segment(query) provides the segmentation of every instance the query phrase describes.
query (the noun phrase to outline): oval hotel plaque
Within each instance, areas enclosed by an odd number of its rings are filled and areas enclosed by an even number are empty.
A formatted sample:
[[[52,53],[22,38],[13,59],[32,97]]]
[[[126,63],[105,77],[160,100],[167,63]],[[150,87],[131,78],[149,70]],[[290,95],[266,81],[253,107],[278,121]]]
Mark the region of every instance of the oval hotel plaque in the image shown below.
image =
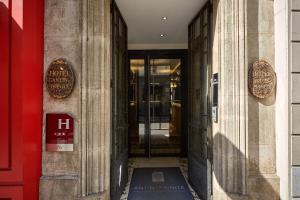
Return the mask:
[[[276,75],[273,69],[269,63],[263,60],[259,60],[255,62],[254,62],[253,66],[250,67],[248,74],[248,87],[251,94],[258,98],[262,99],[271,96],[274,92],[276,84]]]
[[[50,65],[47,71],[46,76],[46,86],[49,93],[52,97],[60,99],[68,97],[72,92],[74,87],[75,79],[74,73],[70,64],[64,59],[60,58],[53,61]]]

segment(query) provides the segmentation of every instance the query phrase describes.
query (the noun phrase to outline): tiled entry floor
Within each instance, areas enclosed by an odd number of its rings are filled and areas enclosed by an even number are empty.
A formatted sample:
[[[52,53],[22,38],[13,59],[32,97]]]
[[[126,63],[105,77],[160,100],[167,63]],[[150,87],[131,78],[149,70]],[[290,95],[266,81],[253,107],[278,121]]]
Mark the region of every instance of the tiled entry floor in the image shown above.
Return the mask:
[[[182,173],[186,180],[188,175],[187,172],[187,159],[175,157],[155,157],[153,158],[133,158],[129,159],[128,167],[129,173],[129,180],[125,188],[125,190],[122,196],[121,195],[121,200],[127,200],[130,184],[131,179],[133,171],[134,168],[155,167],[178,167],[180,168]],[[195,192],[189,184],[188,185],[190,190],[195,200],[200,200]]]

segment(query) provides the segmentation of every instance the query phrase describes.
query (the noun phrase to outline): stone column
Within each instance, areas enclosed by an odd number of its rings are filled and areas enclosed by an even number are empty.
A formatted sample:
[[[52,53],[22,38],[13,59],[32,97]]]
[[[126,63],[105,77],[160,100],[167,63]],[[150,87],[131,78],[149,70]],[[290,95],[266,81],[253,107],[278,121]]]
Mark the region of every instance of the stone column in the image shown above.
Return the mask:
[[[219,73],[219,80],[220,85],[219,90],[219,123],[213,125],[214,148],[213,179],[213,199],[278,199],[279,187],[279,183],[276,173],[275,139],[274,96],[263,100],[256,99],[248,93],[247,77],[248,69],[257,59],[265,59],[274,67],[274,26],[273,1],[265,0],[213,0],[213,71]]]
[[[111,114],[111,62],[110,7],[110,0],[87,0],[83,2],[83,52],[82,83],[83,81],[82,91],[82,130],[81,135],[82,143],[81,163],[82,168],[81,175],[81,192],[82,196],[88,196],[93,194],[97,194],[107,199],[109,198],[110,174],[110,146]]]
[[[110,71],[111,67],[111,62],[110,7],[110,0],[45,0],[45,38],[44,71],[46,71],[49,65],[54,59],[62,57],[68,60],[73,66],[76,77],[76,81],[74,90],[70,97],[61,100],[53,99],[44,89],[44,117],[46,113],[69,113],[74,119],[75,124],[74,131],[74,152],[47,152],[45,149],[45,127],[43,133],[42,176],[40,182],[40,199],[50,200],[65,199],[63,200],[86,199],[109,199],[110,173],[110,137],[111,127],[110,123],[111,103]]]

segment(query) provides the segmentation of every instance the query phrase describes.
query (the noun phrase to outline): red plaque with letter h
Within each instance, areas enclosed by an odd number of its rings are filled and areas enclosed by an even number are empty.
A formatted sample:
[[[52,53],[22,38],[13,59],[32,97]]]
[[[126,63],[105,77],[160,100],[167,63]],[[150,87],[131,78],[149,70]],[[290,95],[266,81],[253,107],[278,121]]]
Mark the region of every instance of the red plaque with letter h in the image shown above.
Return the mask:
[[[49,151],[73,151],[73,139],[74,121],[72,117],[70,115],[66,114],[46,114],[46,150]]]

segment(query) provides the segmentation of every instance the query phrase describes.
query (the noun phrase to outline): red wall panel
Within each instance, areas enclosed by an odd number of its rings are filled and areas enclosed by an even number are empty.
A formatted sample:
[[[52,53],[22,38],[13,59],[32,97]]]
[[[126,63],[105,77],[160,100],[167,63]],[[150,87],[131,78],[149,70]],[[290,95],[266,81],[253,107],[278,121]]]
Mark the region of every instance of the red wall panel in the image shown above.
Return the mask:
[[[10,75],[10,52],[9,48],[10,44],[10,12],[8,8],[9,4],[8,0],[4,1],[0,1],[0,42],[0,89],[1,93],[0,114],[0,126],[1,130],[0,149],[0,170],[6,170],[10,168],[10,155],[9,140],[10,136],[9,123],[9,106],[10,108],[9,101]]]
[[[24,51],[23,55],[22,82],[27,84],[22,84],[23,97],[22,101],[23,105],[22,119],[23,121],[22,125],[23,129],[23,147],[24,155],[23,153],[24,167],[24,179],[25,183],[24,188],[24,200],[28,199],[33,200],[38,199],[39,187],[39,179],[41,175],[42,129],[42,125],[43,79],[43,44],[44,38],[43,34],[44,20],[44,0],[32,0],[24,0],[24,25],[23,29],[24,33],[23,46]]]
[[[39,179],[41,172],[41,146],[42,124],[42,99],[43,57],[43,29],[44,1],[36,0],[0,0],[0,104],[0,198],[6,198],[32,200],[38,199]]]
[[[3,186],[1,187],[0,188],[0,194],[1,200],[4,199],[4,200],[8,199],[11,200],[18,200],[23,199],[28,200],[25,198],[23,198],[23,188],[20,186]]]
[[[0,170],[0,180],[2,184],[11,184],[12,182],[16,185],[22,184],[22,143],[21,124],[21,120],[19,117],[22,111],[20,100],[21,98],[21,83],[19,86],[17,82],[21,75],[19,70],[22,60],[21,61],[22,48],[20,47],[22,43],[22,38],[21,29],[15,20],[13,16],[20,16],[19,12],[23,13],[21,1],[16,3],[11,0],[0,0],[0,4],[1,9],[0,13],[6,13],[2,16],[1,14],[1,35],[4,34],[3,42],[7,45],[2,46],[0,51],[4,53],[2,64],[2,57],[0,66],[1,72],[5,72],[1,76],[1,85],[4,84],[4,93],[0,93],[0,99],[6,99],[0,102],[1,107],[4,111],[1,115],[1,120],[5,121],[2,123],[0,128],[1,134],[1,140],[4,140],[0,143],[4,143],[0,159],[2,163],[7,165],[6,168],[3,166]]]

